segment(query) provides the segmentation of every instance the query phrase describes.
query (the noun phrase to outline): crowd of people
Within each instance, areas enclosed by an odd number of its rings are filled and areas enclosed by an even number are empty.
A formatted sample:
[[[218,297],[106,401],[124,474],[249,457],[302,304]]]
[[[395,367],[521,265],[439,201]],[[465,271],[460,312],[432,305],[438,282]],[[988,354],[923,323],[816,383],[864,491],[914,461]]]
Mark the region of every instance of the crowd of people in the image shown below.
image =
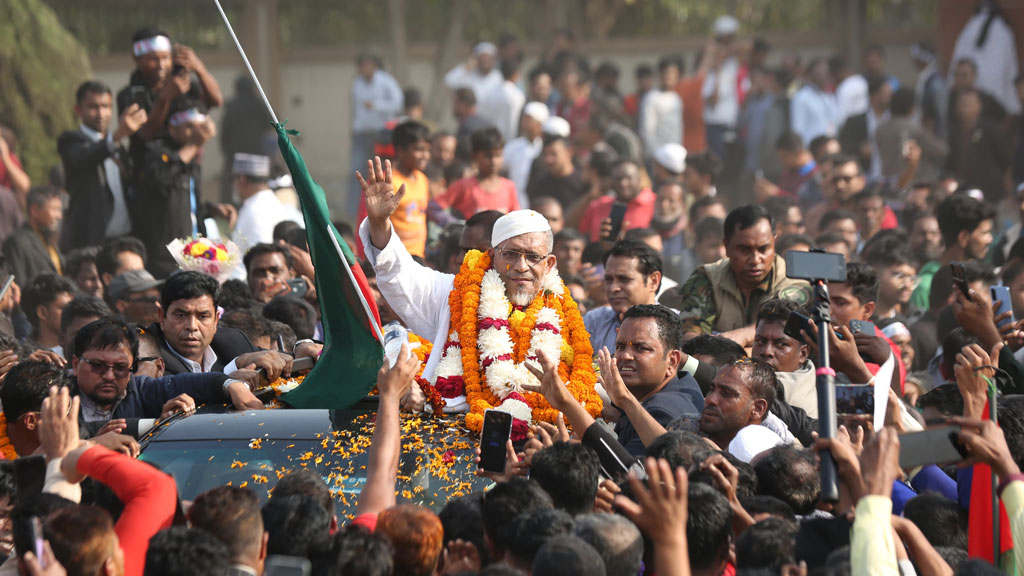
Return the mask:
[[[180,503],[173,478],[138,460],[144,419],[161,419],[210,403],[262,410],[254,390],[291,373],[294,358],[318,357],[324,344],[317,285],[300,212],[280,162],[257,145],[230,158],[231,202],[205,200],[200,192],[202,148],[218,131],[207,112],[224,100],[199,55],[158,29],[141,29],[130,42],[136,67],[117,96],[103,83],[87,81],[72,96],[80,126],[57,139],[62,165],[45,185],[33,185],[17,158],[12,134],[0,133],[0,401],[3,416],[0,471],[0,572],[27,574],[268,574],[307,562],[313,574],[757,575],[778,574],[992,574],[1024,571],[1024,192],[1024,83],[1005,50],[1013,32],[996,9],[985,2],[960,35],[947,76],[931,47],[917,43],[910,54],[919,73],[908,85],[886,72],[886,50],[870,45],[858,71],[841,59],[778,58],[764,40],[745,38],[733,17],[719,17],[691,68],[676,54],[636,68],[636,92],[622,95],[614,63],[592,64],[564,30],[523,78],[523,53],[514,35],[476,45],[468,59],[445,75],[457,128],[446,132],[427,125],[419,91],[399,84],[371,53],[359,55],[353,87],[351,223],[334,222],[368,277],[382,325],[399,324],[435,345],[423,368],[407,346],[377,374],[378,407],[355,519],[338,518],[329,484],[310,467],[283,475],[264,504],[250,487],[222,486]],[[477,283],[482,331],[518,328],[537,301],[575,303],[535,322],[559,337],[552,349],[527,338],[528,361],[515,365],[511,346],[484,359],[479,379],[495,377],[489,365],[508,361],[528,384],[505,382],[502,409],[536,393],[558,415],[507,441],[504,472],[478,471],[494,483],[432,511],[395,496],[405,414],[432,410],[421,381],[436,382],[451,411],[477,409],[458,359],[466,328],[454,325],[456,297],[481,257],[492,268]],[[831,320],[819,340],[816,292],[807,280],[787,277],[787,254],[812,250],[843,255],[846,280],[828,283]],[[223,278],[180,268],[166,244],[200,236],[232,238],[240,250],[238,266]],[[816,379],[821,373],[819,342],[825,342],[838,385],[871,387],[874,408],[841,410],[835,435],[818,435],[833,411],[820,412]],[[949,427],[960,461],[902,466],[904,435]],[[18,485],[16,469],[33,458],[46,470],[40,486]],[[576,376],[595,367],[599,402],[582,401]],[[838,467],[838,499],[820,482],[822,462]],[[23,549],[16,531],[34,525],[42,545]],[[496,300],[481,290],[491,280],[504,317],[484,318]],[[573,318],[581,318],[587,341],[569,343]],[[260,123],[233,110],[224,123]],[[995,535],[991,498],[1002,501]],[[573,362],[582,350],[592,352],[593,362]]]

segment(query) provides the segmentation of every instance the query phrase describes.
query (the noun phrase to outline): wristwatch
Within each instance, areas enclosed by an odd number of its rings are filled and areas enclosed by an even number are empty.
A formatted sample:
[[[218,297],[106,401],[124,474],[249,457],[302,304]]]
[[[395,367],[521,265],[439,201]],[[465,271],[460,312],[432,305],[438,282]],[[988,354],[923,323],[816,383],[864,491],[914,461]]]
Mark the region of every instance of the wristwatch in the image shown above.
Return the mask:
[[[302,339],[295,342],[293,346],[292,355],[294,356],[298,347],[303,344],[316,344],[315,340],[309,339]]]
[[[242,383],[246,385],[250,392],[253,392],[253,387],[249,382],[242,380],[231,378],[227,378],[223,384],[223,390],[225,395],[229,395],[229,387],[234,383]]]

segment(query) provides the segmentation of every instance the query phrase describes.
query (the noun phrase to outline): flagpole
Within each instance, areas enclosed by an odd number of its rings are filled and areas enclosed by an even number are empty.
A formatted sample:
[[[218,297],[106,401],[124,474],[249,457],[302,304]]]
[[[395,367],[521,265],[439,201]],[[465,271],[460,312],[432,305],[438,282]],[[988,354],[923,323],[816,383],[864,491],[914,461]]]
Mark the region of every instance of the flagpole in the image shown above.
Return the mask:
[[[252,67],[243,48],[240,43],[226,14],[223,9],[219,0],[214,0],[217,8],[220,13],[234,43],[264,103],[267,111],[275,125],[280,123]]]
[[[350,281],[355,288],[364,311],[366,314],[370,325],[379,342],[383,345],[385,341],[380,327],[378,323],[374,321],[374,316],[370,308],[368,303],[362,295],[354,275],[341,247],[331,229],[329,224],[327,228],[327,233],[339,255],[341,261]]]

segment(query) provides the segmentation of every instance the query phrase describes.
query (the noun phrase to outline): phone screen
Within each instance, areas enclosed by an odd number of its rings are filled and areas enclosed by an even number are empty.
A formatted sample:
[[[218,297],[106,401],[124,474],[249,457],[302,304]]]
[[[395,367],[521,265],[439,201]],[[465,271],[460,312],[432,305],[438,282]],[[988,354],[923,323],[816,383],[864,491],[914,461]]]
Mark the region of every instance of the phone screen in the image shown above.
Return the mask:
[[[861,333],[873,336],[876,334],[874,322],[859,320],[851,320],[850,325],[851,333],[856,334]]]
[[[817,252],[810,252],[791,250],[785,254],[786,268],[786,276],[790,278],[810,280],[822,280],[832,282],[846,282],[846,265],[845,258],[840,254]]]
[[[806,316],[798,312],[791,311],[784,327],[784,333],[794,339],[804,342],[804,337],[801,333],[801,330],[805,330],[809,335],[812,334],[811,329],[811,320]]]
[[[291,294],[300,298],[305,297],[308,290],[305,280],[301,278],[294,278],[287,280],[287,284],[289,285]]]
[[[620,233],[627,207],[625,203],[619,202],[614,202],[612,205],[610,214],[611,226],[610,240],[616,241]]]
[[[966,298],[970,299],[968,284],[967,284],[965,271],[963,263],[954,261],[950,265],[954,285],[959,289]]]
[[[1012,306],[1009,288],[1005,286],[992,286],[990,289],[993,302],[998,302],[999,306],[995,314],[995,317],[1011,311],[1011,316],[1002,320],[998,323],[998,327],[1001,328],[1015,321],[1012,311]]]
[[[486,410],[481,434],[480,451],[480,469],[491,472],[500,473],[505,472],[506,450],[506,444],[511,435],[512,421],[512,416],[508,413],[495,410]]]
[[[874,411],[874,390],[873,386],[867,385],[835,385],[836,407],[836,413],[848,415],[873,415]]]

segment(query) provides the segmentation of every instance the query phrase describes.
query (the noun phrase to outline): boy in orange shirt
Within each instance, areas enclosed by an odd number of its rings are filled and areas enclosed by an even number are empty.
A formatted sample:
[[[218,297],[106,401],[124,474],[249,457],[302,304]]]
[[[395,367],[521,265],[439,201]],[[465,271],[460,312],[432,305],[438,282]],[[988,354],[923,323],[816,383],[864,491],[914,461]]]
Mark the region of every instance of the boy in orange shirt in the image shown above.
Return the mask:
[[[473,160],[477,171],[475,176],[461,179],[450,185],[446,193],[437,200],[443,208],[452,208],[467,219],[479,212],[490,210],[497,210],[505,214],[520,208],[514,182],[499,175],[503,162],[504,139],[496,127],[487,127],[473,133],[470,140]]]
[[[430,132],[427,126],[419,122],[410,120],[397,125],[392,132],[392,143],[394,150],[393,184],[396,191],[405,185],[405,193],[398,207],[390,219],[396,233],[410,254],[415,256],[424,257],[427,238],[427,208],[430,200],[429,181],[424,172],[430,160]],[[366,217],[365,197],[360,200],[360,221]]]

